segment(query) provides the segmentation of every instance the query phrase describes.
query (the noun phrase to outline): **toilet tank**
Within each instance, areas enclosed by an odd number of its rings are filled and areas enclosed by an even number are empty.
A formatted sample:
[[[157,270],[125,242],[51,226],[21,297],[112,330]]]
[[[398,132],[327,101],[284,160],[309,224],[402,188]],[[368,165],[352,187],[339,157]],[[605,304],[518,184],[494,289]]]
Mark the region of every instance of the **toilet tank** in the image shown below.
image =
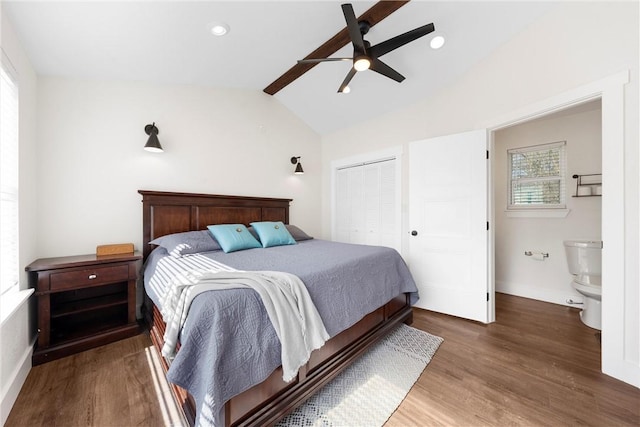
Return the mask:
[[[578,279],[587,283],[595,281],[589,280],[589,276],[601,276],[602,270],[601,260],[602,258],[602,241],[597,240],[577,239],[575,240],[568,240],[564,241],[565,251],[568,267],[571,274],[576,275]]]

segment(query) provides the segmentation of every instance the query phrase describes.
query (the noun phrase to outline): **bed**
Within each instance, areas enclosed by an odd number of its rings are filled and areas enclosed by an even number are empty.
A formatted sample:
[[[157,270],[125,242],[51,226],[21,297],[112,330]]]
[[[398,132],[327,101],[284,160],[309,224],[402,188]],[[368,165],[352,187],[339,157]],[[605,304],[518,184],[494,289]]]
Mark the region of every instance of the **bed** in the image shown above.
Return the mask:
[[[180,357],[191,353],[189,346],[200,339],[205,328],[193,320],[187,329],[188,319],[176,357],[172,363],[161,357],[165,372],[176,377],[176,371],[191,378],[184,388],[172,383],[172,390],[192,426],[198,420],[221,420],[225,426],[248,425],[265,425],[275,423],[334,377],[371,346],[400,323],[410,324],[412,320],[411,304],[417,297],[415,286],[410,276],[405,283],[397,285],[404,291],[380,296],[384,301],[362,314],[357,314],[361,308],[355,306],[339,310],[358,318],[347,320],[336,326],[334,319],[327,323],[327,331],[331,331],[331,338],[319,349],[313,352],[308,362],[300,369],[296,378],[289,383],[282,381],[282,367],[277,367],[256,384],[252,384],[214,408],[222,415],[210,414],[203,418],[203,395],[195,385],[211,381],[195,363],[187,369]],[[203,230],[210,224],[242,224],[249,226],[251,222],[280,221],[289,225],[289,199],[164,192],[140,190],[143,206],[143,251],[146,268],[167,256],[173,261],[170,255],[162,253],[163,248],[156,248],[149,243],[157,238],[183,232]],[[299,275],[305,283],[313,277],[307,268],[295,270],[301,262],[283,262],[294,259],[303,251],[309,251],[299,260],[313,258],[313,253],[333,253],[336,261],[350,252],[349,245],[326,248],[334,243],[314,239],[298,242],[295,246],[264,249],[254,249],[231,254],[208,252],[203,255],[214,262],[218,259],[234,268],[249,269],[244,258],[252,258],[251,254],[273,253],[274,260],[264,261],[264,266],[255,255],[253,262],[259,261],[257,270],[275,266]],[[160,352],[164,344],[165,325],[157,303],[158,297],[151,291],[145,292],[144,311],[154,347]],[[401,260],[400,266],[389,251],[382,258],[395,264],[385,270],[402,270],[407,268]],[[325,302],[317,305],[321,316],[332,308]],[[200,301],[200,311],[207,311],[203,294],[193,301]],[[315,271],[313,280],[321,282],[324,272]],[[246,317],[260,317],[259,313],[254,315],[250,306]],[[379,249],[363,247],[365,251],[373,252]],[[238,298],[238,292],[224,291],[233,293],[233,298]],[[315,291],[309,290],[315,302]],[[371,263],[370,269],[381,262]],[[149,277],[144,278],[149,288]],[[340,301],[347,299],[340,294]],[[259,334],[268,337],[268,332]],[[328,283],[335,279],[326,278]],[[210,310],[217,313],[223,310]],[[181,379],[175,383],[185,382]]]

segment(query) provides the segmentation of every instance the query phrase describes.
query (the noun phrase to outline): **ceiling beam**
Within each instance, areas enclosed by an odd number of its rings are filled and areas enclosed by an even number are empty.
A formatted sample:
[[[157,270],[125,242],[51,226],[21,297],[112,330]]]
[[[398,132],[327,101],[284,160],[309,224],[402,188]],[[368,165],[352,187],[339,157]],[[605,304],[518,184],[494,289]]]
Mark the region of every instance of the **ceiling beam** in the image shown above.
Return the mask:
[[[389,1],[385,0],[377,3],[359,17],[357,21],[367,21],[372,27],[410,1]],[[266,94],[273,95],[291,83],[318,64],[316,63],[297,63],[263,90]],[[304,59],[309,59],[326,58],[335,53],[340,49],[351,42],[348,31],[347,26],[318,48],[306,56]]]

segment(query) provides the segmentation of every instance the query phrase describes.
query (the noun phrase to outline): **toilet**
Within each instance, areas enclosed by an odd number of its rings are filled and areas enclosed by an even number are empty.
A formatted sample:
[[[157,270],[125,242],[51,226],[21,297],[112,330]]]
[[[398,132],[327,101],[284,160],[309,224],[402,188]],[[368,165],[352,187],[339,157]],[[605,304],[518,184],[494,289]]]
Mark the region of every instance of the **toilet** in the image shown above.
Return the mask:
[[[569,271],[574,277],[571,285],[578,292],[583,295],[583,306],[579,316],[584,324],[594,329],[601,330],[601,299],[602,295],[601,270],[601,263],[602,241],[596,240],[564,240],[566,258]]]

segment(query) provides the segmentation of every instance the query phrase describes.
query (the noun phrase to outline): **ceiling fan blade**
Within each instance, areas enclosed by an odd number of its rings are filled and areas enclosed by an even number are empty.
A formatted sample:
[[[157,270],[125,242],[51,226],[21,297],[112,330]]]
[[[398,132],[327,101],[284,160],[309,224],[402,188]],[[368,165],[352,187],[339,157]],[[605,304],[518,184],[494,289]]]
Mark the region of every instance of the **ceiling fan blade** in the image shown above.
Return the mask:
[[[348,85],[351,80],[355,75],[358,72],[352,67],[344,80],[340,86],[338,90],[338,93],[342,93],[344,90]]]
[[[409,3],[409,0],[385,0],[377,2],[360,16],[358,19],[368,22],[372,28],[381,22],[387,17],[405,5]],[[262,90],[269,95],[274,95],[300,77],[314,67],[314,64],[296,64]],[[344,28],[308,55],[309,58],[325,58],[335,53],[341,48],[351,42],[348,30]]]
[[[372,58],[372,62],[370,68],[370,70],[377,72],[398,82],[401,82],[406,78],[386,64],[380,60],[376,58]]]
[[[347,3],[341,5],[346,22],[348,31],[353,45],[355,50],[362,53],[366,53],[363,37],[360,31],[360,28],[352,6],[352,5]]]
[[[300,64],[303,63],[318,63],[322,62],[339,61],[353,61],[353,58],[320,58],[316,59],[309,58],[305,59],[299,60],[296,62]]]
[[[371,56],[379,57],[432,32],[435,30],[434,24],[431,23],[407,32],[370,47],[369,52]]]

